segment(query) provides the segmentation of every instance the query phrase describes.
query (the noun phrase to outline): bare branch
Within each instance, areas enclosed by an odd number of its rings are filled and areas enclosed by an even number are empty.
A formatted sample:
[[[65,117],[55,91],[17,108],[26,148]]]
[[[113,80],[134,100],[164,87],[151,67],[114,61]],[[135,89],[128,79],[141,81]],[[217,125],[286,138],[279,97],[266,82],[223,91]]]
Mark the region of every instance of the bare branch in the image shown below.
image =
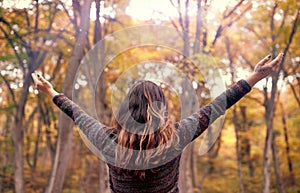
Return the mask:
[[[29,116],[24,125],[24,128],[26,129],[25,132],[29,126],[29,125],[32,121],[36,112],[37,112],[38,108],[38,106],[35,106],[34,109]]]
[[[59,70],[59,69],[61,65],[61,61],[63,54],[60,50],[59,54],[55,67],[52,73],[52,78],[51,76],[50,81],[54,80],[58,70]]]
[[[31,25],[29,15],[28,16],[28,11],[24,8],[23,10],[25,15],[27,27],[30,28]]]
[[[251,70],[254,70],[254,67],[250,61],[251,60],[248,60],[246,56],[243,54],[241,54],[242,57],[245,62],[246,65],[250,67]]]
[[[0,77],[4,80],[4,82],[8,89],[13,101],[14,105],[17,106],[18,105],[16,101],[15,95],[8,81],[9,80],[5,80],[7,79],[0,73]]]
[[[188,14],[189,8],[188,9],[189,5],[189,0],[186,0],[185,5],[185,14],[184,18],[185,16],[184,21],[185,19],[184,24],[184,30],[187,34],[188,33],[189,27],[189,18]]]
[[[20,36],[19,34],[16,30],[12,28],[11,24],[7,21],[1,16],[0,17],[0,22],[1,22],[6,25],[9,29],[9,30],[14,32],[14,34],[18,40],[20,40],[22,46],[24,46],[28,51],[30,48],[30,47],[26,41],[25,42],[23,38],[21,34]]]
[[[286,47],[285,47],[283,52],[284,54],[284,56],[281,63],[279,67],[279,71],[283,69],[283,65],[285,58],[286,54],[288,51],[293,40],[293,38],[297,30],[299,17],[300,10],[300,6],[299,4],[297,11],[293,24],[291,33],[290,34]]]
[[[170,16],[170,21],[174,28],[175,28],[179,35],[183,37],[183,33],[181,32],[176,24],[173,19],[172,20]]]
[[[282,29],[285,23],[287,14],[289,9],[289,4],[284,11],[282,20],[280,25],[280,29]]]
[[[275,17],[276,10],[278,6],[278,3],[276,2],[273,7],[271,15],[271,19],[270,26],[271,34],[272,42],[276,42],[275,41],[278,36],[276,36],[274,32],[275,30],[274,15]]]
[[[24,73],[25,71],[25,67],[23,62],[19,54],[15,48],[13,41],[9,36],[7,32],[1,27],[3,26],[0,26],[0,30],[4,33],[6,39],[9,43],[14,52],[21,67],[23,71]]]
[[[293,94],[297,102],[299,107],[300,107],[300,99],[298,95],[297,97],[297,93],[293,84],[288,81],[287,81],[291,88]]]
[[[35,14],[36,12],[35,17],[35,24],[34,26],[35,36],[36,34],[35,38],[35,42],[39,41],[38,40],[38,35],[37,34],[39,22],[39,4],[38,0],[35,0],[35,8],[36,6]]]
[[[216,32],[213,42],[212,41],[212,46],[214,46],[218,38],[220,37],[223,30],[223,26],[220,24]]]
[[[185,30],[183,23],[183,20],[181,11],[181,7],[180,0],[177,0],[177,5],[178,3],[177,7],[172,0],[170,0],[171,4],[176,8],[177,8],[177,10],[179,17],[179,23],[182,30],[182,31],[186,31]]]
[[[232,15],[237,9],[239,6],[240,8],[240,6],[244,1],[245,0],[241,0],[232,8],[231,12],[230,10],[228,14],[226,14],[224,13],[223,19],[225,19]]]
[[[241,17],[242,19],[242,17],[246,12],[252,8],[252,4],[247,4],[249,5],[240,12],[242,13],[238,15],[229,22],[226,26],[226,27],[230,27],[234,22],[237,22]]]
[[[250,95],[246,95],[245,98],[252,100],[261,105],[263,105],[263,102],[257,98],[253,97]]]
[[[247,11],[251,9],[252,5],[253,4],[248,4],[248,6],[242,10],[244,11],[240,12],[242,13],[234,17],[232,17],[232,19],[226,24],[222,24],[222,21],[218,28],[215,35],[214,39],[212,43],[212,47],[213,46],[215,45],[217,40],[221,35],[224,30],[229,27],[234,23],[238,21]],[[241,5],[244,0],[241,0],[236,6],[234,9],[235,10]],[[222,20],[225,21],[225,18],[229,18],[227,17],[233,14],[233,12],[231,12],[230,15],[227,16]]]
[[[266,40],[267,39],[261,36],[260,35],[260,34],[256,32],[253,28],[247,27],[244,28],[246,29],[253,33],[257,38],[258,39],[262,41],[264,44],[266,48],[268,44],[268,41]]]
[[[74,13],[74,18],[71,18],[70,14],[69,14],[68,10],[65,6],[64,3],[59,0],[58,2],[63,8],[63,9],[69,20],[74,26],[75,29],[77,29],[76,21],[75,16],[76,16]]]

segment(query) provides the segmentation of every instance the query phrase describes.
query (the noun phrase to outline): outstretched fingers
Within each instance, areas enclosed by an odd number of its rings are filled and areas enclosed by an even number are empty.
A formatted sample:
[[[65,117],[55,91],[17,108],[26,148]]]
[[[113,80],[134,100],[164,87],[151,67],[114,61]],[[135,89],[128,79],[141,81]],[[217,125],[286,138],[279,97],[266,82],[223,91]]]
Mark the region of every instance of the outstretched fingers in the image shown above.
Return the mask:
[[[37,74],[38,79],[43,83],[46,83],[46,80],[43,78],[45,77],[43,77],[39,74]]]
[[[36,88],[39,81],[38,77],[36,73],[32,73],[31,76],[34,82],[34,85]]]
[[[281,62],[284,55],[285,54],[281,53],[277,55],[277,57],[268,64],[272,69],[273,71],[277,69]]]
[[[267,56],[261,60],[258,64],[258,65],[262,66],[266,64],[271,58],[271,55],[269,55]]]
[[[34,82],[34,86],[37,88],[42,85],[46,84],[47,83],[46,81],[39,73],[35,72],[31,74],[32,77]]]

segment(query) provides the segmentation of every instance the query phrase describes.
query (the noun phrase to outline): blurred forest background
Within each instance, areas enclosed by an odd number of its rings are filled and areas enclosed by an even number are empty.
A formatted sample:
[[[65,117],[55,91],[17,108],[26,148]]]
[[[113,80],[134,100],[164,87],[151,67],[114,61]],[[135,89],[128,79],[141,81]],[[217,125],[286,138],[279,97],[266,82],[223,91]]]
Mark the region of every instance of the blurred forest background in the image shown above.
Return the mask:
[[[299,21],[300,4],[299,0],[250,0],[233,0],[229,1],[215,0],[53,0],[0,0],[0,6],[0,186],[0,192],[41,192],[50,193],[65,192],[84,193],[97,192],[104,193],[109,192],[107,167],[84,144],[68,118],[61,113],[44,94],[40,94],[33,86],[30,74],[36,70],[42,72],[46,78],[52,82],[57,90],[71,97],[76,71],[82,58],[95,44],[108,35],[125,28],[146,24],[154,24],[173,27],[179,38],[171,38],[166,33],[165,38],[177,45],[180,41],[182,55],[201,59],[211,55],[217,63],[227,86],[248,75],[259,60],[269,54],[276,55],[280,52],[285,52],[284,61],[276,73],[261,82],[250,93],[227,112],[222,131],[216,142],[209,152],[203,155],[199,154],[199,139],[187,147],[182,158],[180,178],[180,188],[184,193],[267,192],[300,192],[300,51],[299,47],[300,37]],[[152,59],[167,61],[173,64],[186,73],[194,72],[191,63],[178,59],[179,55],[168,50],[147,47],[128,50],[113,60],[114,66],[108,65],[97,89],[100,99],[97,104],[103,122],[109,123],[111,114],[110,87],[126,69],[140,61]],[[207,85],[204,80],[195,89],[198,94]],[[171,108],[180,108],[173,100],[169,101]],[[173,111],[175,117],[179,117],[179,111]],[[191,79],[196,78],[190,73]]]

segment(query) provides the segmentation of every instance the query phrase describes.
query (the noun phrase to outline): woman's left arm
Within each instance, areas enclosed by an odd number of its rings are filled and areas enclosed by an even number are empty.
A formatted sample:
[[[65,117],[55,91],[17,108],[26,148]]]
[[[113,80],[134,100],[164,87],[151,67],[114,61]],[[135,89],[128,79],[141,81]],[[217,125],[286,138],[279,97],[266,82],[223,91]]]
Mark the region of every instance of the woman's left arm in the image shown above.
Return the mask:
[[[199,109],[199,111],[184,119],[183,119],[175,125],[179,133],[181,140],[181,144],[184,146],[202,134],[209,126],[212,123],[219,117],[224,114],[227,109],[228,109],[246,95],[257,82],[266,77],[276,70],[282,60],[283,55],[281,52],[275,59],[268,63],[271,58],[270,55],[266,57],[259,62],[256,65],[253,73],[247,78],[239,81],[224,92],[215,99],[210,103],[203,107]]]

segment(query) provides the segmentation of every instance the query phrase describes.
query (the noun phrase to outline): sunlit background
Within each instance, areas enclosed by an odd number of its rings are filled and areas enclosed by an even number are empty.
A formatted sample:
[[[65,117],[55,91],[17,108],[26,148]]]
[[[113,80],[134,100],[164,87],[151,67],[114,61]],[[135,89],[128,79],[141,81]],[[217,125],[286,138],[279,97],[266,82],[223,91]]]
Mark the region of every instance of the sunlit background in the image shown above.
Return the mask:
[[[105,79],[93,79],[101,91],[98,103],[105,105],[96,109],[106,122],[110,122],[112,108],[118,109],[108,100],[113,99],[120,102],[136,77],[153,80],[162,87],[169,98],[172,120],[178,120],[181,115],[181,104],[178,96],[184,93],[185,88],[179,81],[178,75],[167,69],[161,73],[160,70],[173,65],[189,78],[193,89],[199,97],[199,104],[204,105],[208,103],[222,91],[241,79],[250,75],[255,64],[269,53],[273,56],[286,50],[285,61],[280,72],[259,82],[250,93],[226,113],[226,120],[215,145],[209,153],[202,155],[200,148],[203,136],[197,139],[189,158],[195,162],[193,167],[186,167],[188,172],[192,172],[185,178],[188,182],[195,171],[188,193],[204,192],[223,193],[226,186],[226,192],[243,192],[240,188],[244,185],[244,193],[261,191],[265,177],[265,171],[271,171],[270,180],[270,192],[300,192],[300,155],[299,128],[300,80],[299,20],[300,0],[252,0],[122,0],[100,1],[100,25],[96,19],[96,0],[91,0],[90,15],[80,18],[81,11],[71,2],[78,2],[82,5],[86,5],[84,0],[0,0],[0,167],[0,192],[17,192],[13,190],[16,185],[14,179],[16,167],[12,164],[24,158],[23,162],[25,188],[27,192],[44,192],[49,183],[51,172],[63,172],[55,169],[54,164],[65,162],[59,158],[54,159],[56,145],[65,145],[65,138],[59,138],[59,132],[65,131],[60,128],[59,111],[49,98],[35,88],[30,77],[26,79],[31,63],[39,59],[45,51],[46,56],[36,69],[52,82],[58,91],[62,92],[68,72],[74,66],[69,62],[80,55],[77,40],[82,29],[81,18],[90,21],[86,38],[87,42],[82,52],[87,55],[103,37],[112,44],[103,44],[113,49],[103,73]],[[99,190],[103,179],[99,161],[84,145],[77,132],[73,132],[72,146],[66,146],[74,152],[68,161],[65,179],[60,179],[63,183],[63,192],[105,192]],[[88,74],[74,75],[74,90],[94,107],[93,94],[85,91],[90,89],[90,75],[98,71],[92,66]],[[145,30],[136,34],[126,34],[125,30],[148,25],[170,27],[173,33],[166,33],[167,30]],[[206,72],[213,80],[220,79],[215,72],[222,77],[225,84],[216,84],[217,92],[212,94],[208,83],[203,77]],[[277,157],[265,153],[267,130],[274,133],[269,151]],[[204,63],[207,68],[199,72],[190,60]],[[15,144],[24,145],[19,153],[19,159],[15,158]],[[166,84],[156,80],[164,74],[172,84]],[[151,39],[151,45],[139,46],[139,41]],[[165,47],[154,43],[160,38],[169,44]],[[188,97],[186,105],[198,108]],[[285,191],[278,191],[278,181],[282,183]],[[269,170],[265,169],[266,158],[270,161]],[[20,140],[13,139],[15,134],[20,134]],[[78,103],[84,108],[83,100],[79,99]],[[29,91],[27,98],[23,98],[25,91]],[[127,48],[115,53],[114,51],[123,47]],[[171,88],[177,82],[178,90]],[[184,50],[189,58],[184,60]],[[35,26],[36,17],[40,23]],[[188,29],[188,36],[182,35]],[[186,10],[185,2],[190,2]],[[198,1],[203,6],[198,9]],[[47,32],[47,28],[51,24],[51,29]],[[200,9],[201,17],[197,18]],[[183,20],[179,21],[180,13]],[[209,66],[212,62],[216,66]],[[105,82],[101,88],[101,81]],[[51,22],[50,15],[54,18]]]

